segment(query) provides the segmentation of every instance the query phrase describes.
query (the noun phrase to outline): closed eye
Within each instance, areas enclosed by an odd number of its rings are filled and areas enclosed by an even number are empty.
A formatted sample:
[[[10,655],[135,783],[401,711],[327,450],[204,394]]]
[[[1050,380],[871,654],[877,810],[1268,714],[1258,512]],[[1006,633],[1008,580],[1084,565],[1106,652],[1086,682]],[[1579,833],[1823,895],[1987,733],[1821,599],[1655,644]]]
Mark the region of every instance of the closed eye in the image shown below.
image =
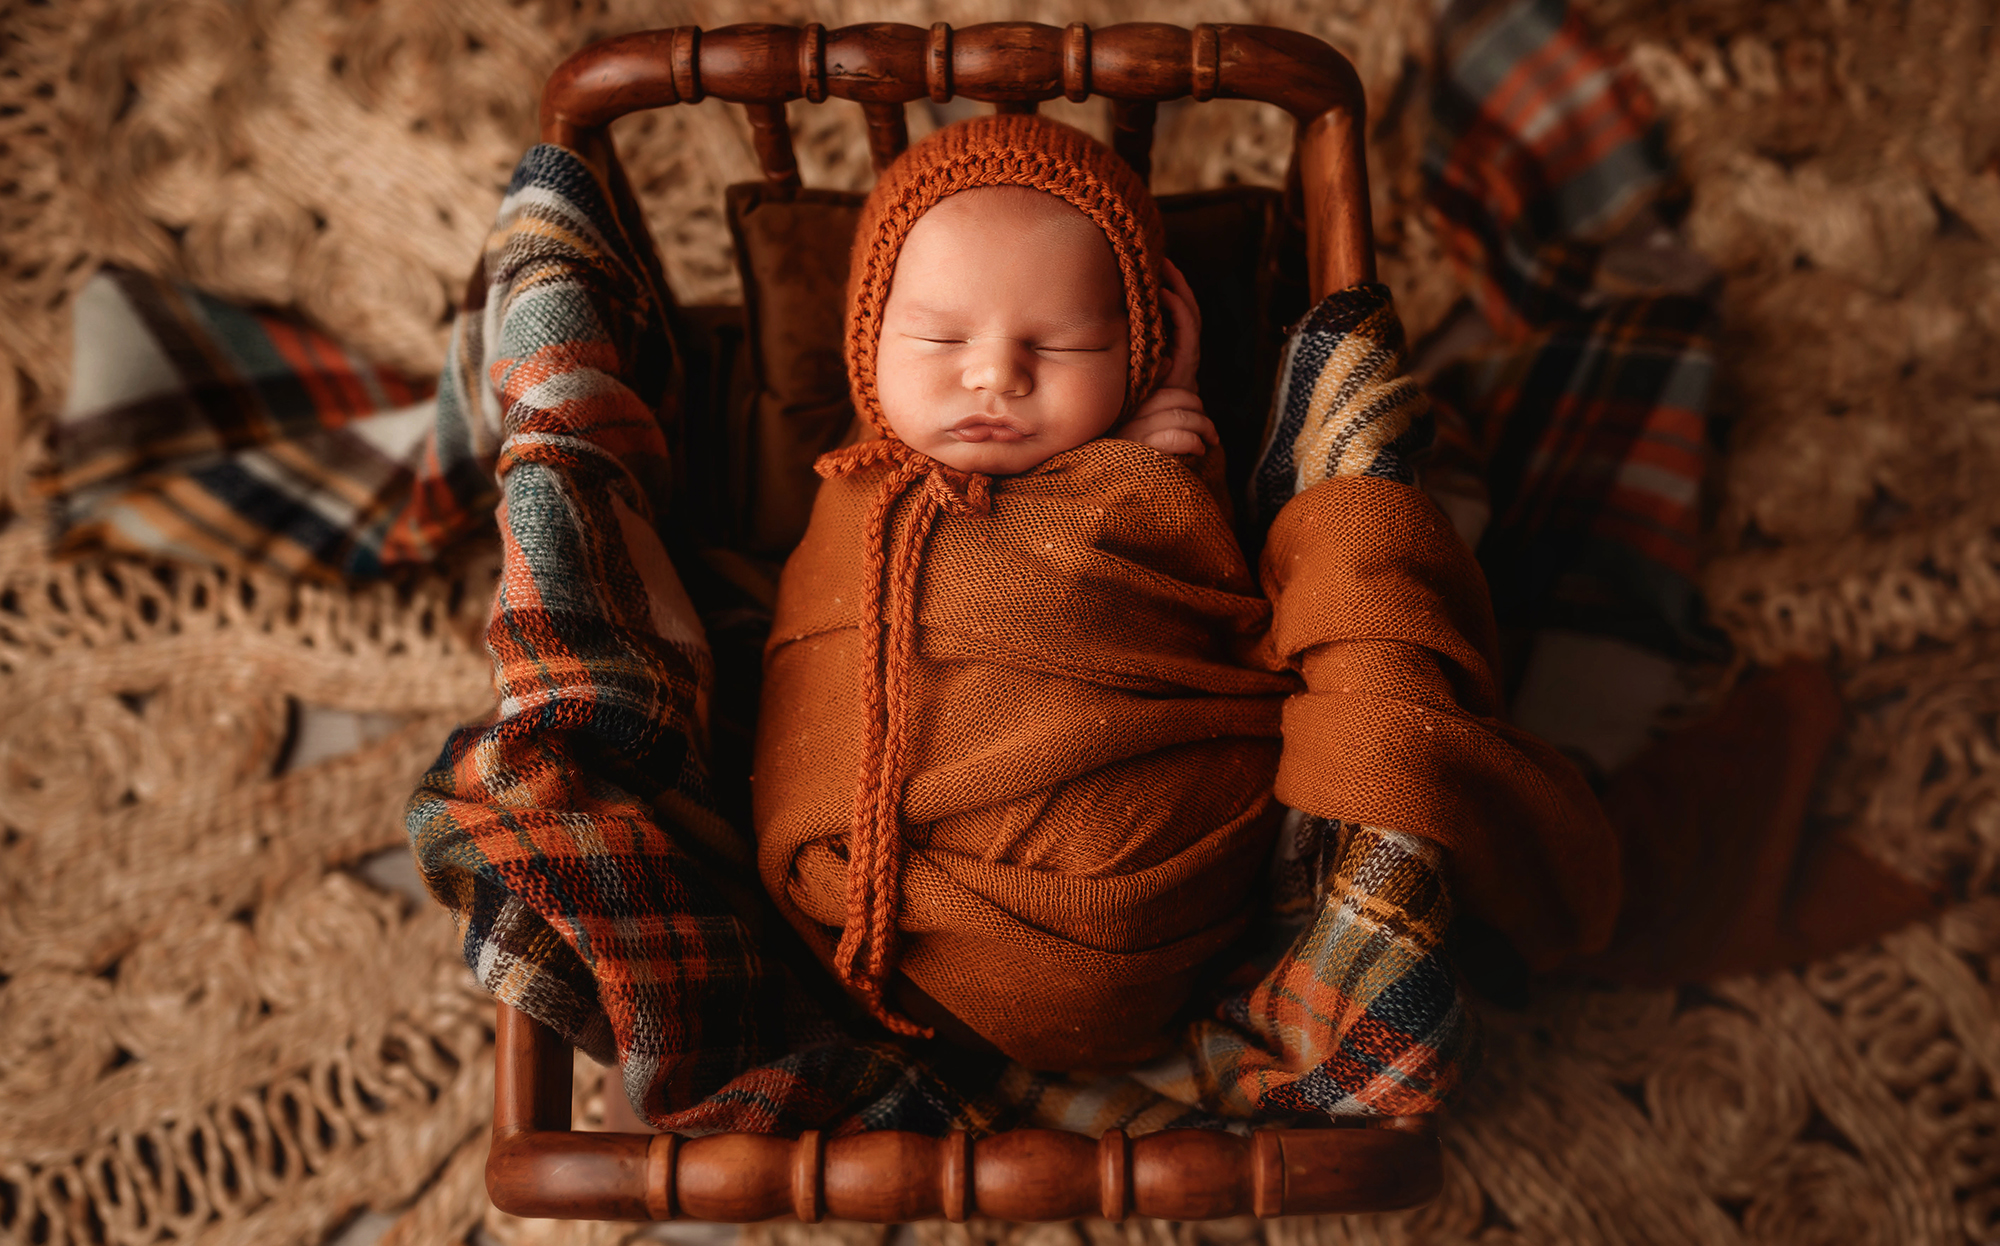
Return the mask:
[[[1034,345],[1030,348],[1039,353],[1105,353],[1112,349],[1111,345],[1096,346],[1074,345]],[[906,340],[938,345],[969,345],[973,339],[963,337],[934,336],[925,334],[906,334],[899,335]]]

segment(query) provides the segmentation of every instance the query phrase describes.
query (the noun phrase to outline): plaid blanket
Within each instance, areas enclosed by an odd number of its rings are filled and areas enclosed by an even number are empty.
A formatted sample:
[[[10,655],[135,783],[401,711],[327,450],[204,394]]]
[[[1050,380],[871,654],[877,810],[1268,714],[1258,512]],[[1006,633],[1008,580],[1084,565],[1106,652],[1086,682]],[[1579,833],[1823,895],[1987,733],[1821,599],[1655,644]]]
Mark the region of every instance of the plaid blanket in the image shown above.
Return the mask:
[[[819,1128],[989,1129],[1025,1117],[1100,1129],[1114,1123],[1029,1074],[930,1045],[893,1042],[847,1002],[785,936],[750,869],[751,843],[716,814],[707,783],[702,712],[712,675],[702,622],[658,534],[669,500],[671,391],[650,359],[667,358],[663,295],[649,280],[645,235],[573,153],[539,146],[520,165],[485,255],[486,296],[458,322],[439,410],[481,410],[489,388],[500,413],[500,520],[506,563],[489,633],[502,699],[495,719],[459,731],[409,807],[411,833],[427,883],[463,923],[467,958],[493,993],[553,1024],[596,1056],[617,1059],[634,1102],[656,1125],[681,1131]],[[1335,889],[1262,975],[1194,1027],[1170,1067],[1133,1075],[1141,1112],[1176,1125],[1270,1111],[1403,1112],[1434,1107],[1457,1079],[1466,1030],[1449,974],[1438,961],[1442,908],[1433,855],[1404,837],[1357,831],[1348,835]],[[1417,971],[1434,990],[1415,1005],[1381,983],[1406,984]],[[1440,898],[1406,921],[1407,894]]]
[[[50,469],[39,484],[51,498],[59,549],[109,548],[226,565],[250,565],[318,579],[371,578],[394,566],[427,562],[489,518],[494,501],[491,424],[460,421],[428,399],[429,383],[417,384],[368,363],[322,333],[280,314],[237,307],[185,286],[109,266],[84,287],[73,309],[79,362],[71,391],[52,428]]]
[[[1675,656],[1714,656],[1721,641],[1704,620],[1693,578],[1702,524],[1702,489],[1715,455],[1709,408],[1715,373],[1714,312],[1707,299],[1673,293],[1614,296],[1600,273],[1613,234],[1676,188],[1655,108],[1631,69],[1596,46],[1565,0],[1454,0],[1440,23],[1432,135],[1424,158],[1429,198],[1449,251],[1497,342],[1445,367],[1429,384],[1439,425],[1439,451],[1425,467],[1425,478],[1476,492],[1491,518],[1479,546],[1502,629],[1517,634],[1553,627],[1619,637]]]
[[[1172,1057],[1119,1078],[1058,1078],[879,1033],[790,941],[755,880],[744,834],[717,813],[703,720],[714,672],[704,630],[718,625],[685,591],[686,553],[661,541],[674,501],[673,352],[662,325],[668,305],[643,225],[570,152],[538,146],[522,160],[453,331],[451,355],[434,400],[292,322],[128,273],[103,273],[79,303],[79,342],[151,341],[120,388],[79,386],[56,428],[52,491],[62,540],[355,578],[429,558],[498,509],[506,566],[489,633],[502,697],[496,717],[456,733],[408,807],[410,834],[428,884],[461,924],[467,961],[487,988],[623,1070],[634,1105],[671,1130],[996,1129],[1019,1123],[1140,1130],[1296,1112],[1404,1114],[1435,1109],[1463,1075],[1472,1033],[1442,947],[1451,912],[1436,851],[1396,831],[1296,819],[1274,867],[1270,919]],[[1504,623],[1532,627],[1560,618],[1672,638],[1694,634],[1691,568],[1710,367],[1698,301],[1602,299],[1592,283],[1602,236],[1670,183],[1647,101],[1622,68],[1596,51],[1559,0],[1453,6],[1442,23],[1431,190],[1448,238],[1502,344],[1442,375],[1429,480],[1457,468],[1483,490],[1495,516],[1480,546]],[[1264,520],[1343,452],[1282,429],[1399,398],[1379,363],[1402,349],[1394,319],[1330,303],[1306,319],[1288,349],[1270,448],[1254,475],[1252,511]],[[1381,471],[1401,476],[1416,458],[1421,435],[1371,451]]]
[[[1590,316],[1573,315],[1446,367],[1429,385],[1449,454],[1474,466],[1460,471],[1484,482],[1491,519],[1479,548],[1501,626],[1517,633],[1554,627],[1616,637],[1677,657],[1713,654],[1716,644],[1694,585],[1702,526],[1702,487],[1714,458],[1707,413],[1715,374],[1711,307],[1701,299],[1670,295],[1612,301]]]
[[[1425,155],[1428,195],[1449,250],[1464,270],[1480,312],[1511,337],[1576,310],[1588,299],[1600,243],[1633,212],[1653,201],[1672,179],[1653,103],[1631,70],[1598,47],[1565,0],[1453,0],[1440,20],[1432,132]]]

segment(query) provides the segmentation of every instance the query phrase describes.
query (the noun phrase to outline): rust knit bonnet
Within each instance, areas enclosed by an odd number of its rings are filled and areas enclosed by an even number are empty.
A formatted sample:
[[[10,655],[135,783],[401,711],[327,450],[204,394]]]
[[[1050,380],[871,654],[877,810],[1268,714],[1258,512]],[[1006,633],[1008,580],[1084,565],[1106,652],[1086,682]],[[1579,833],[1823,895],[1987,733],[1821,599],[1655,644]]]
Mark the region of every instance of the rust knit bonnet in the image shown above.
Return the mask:
[[[909,148],[881,176],[862,209],[851,260],[845,352],[854,407],[879,436],[822,456],[815,469],[827,479],[882,468],[882,477],[863,537],[868,588],[861,609],[865,661],[860,693],[867,730],[851,832],[847,918],[833,962],[834,971],[890,1029],[907,1034],[929,1033],[890,1008],[885,992],[895,963],[902,854],[901,805],[909,752],[904,702],[914,645],[915,590],[926,532],[940,513],[986,514],[993,481],[984,475],[953,470],[908,447],[890,430],[880,405],[875,375],[882,318],[902,245],[922,215],[951,194],[982,187],[1021,186],[1048,192],[1077,208],[1103,231],[1121,274],[1131,335],[1124,418],[1150,393],[1161,370],[1164,342],[1159,290],[1165,227],[1152,195],[1130,166],[1107,147],[1069,126],[1033,115],[997,114],[949,125]],[[917,501],[901,540],[893,537],[889,515],[914,487]]]
[[[845,355],[855,409],[880,435],[893,438],[882,413],[876,387],[877,354],[883,313],[902,246],[917,221],[941,200],[960,191],[993,186],[1023,186],[1047,192],[1077,208],[1105,233],[1122,277],[1130,328],[1126,415],[1153,389],[1165,346],[1159,294],[1165,228],[1153,196],[1127,163],[1102,144],[1070,126],[1033,115],[992,115],[950,125],[910,147],[884,172],[862,208],[850,268]]]

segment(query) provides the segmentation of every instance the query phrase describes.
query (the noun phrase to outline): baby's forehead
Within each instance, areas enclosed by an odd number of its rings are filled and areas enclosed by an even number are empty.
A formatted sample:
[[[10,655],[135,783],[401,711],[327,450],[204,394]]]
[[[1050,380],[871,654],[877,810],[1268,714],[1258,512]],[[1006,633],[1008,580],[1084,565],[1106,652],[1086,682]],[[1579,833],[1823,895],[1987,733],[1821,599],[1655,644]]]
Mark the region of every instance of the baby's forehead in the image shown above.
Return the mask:
[[[1123,283],[1109,239],[1091,218],[1055,194],[1029,187],[1008,185],[976,188],[956,193],[938,202],[911,227],[897,262],[893,290],[904,296],[920,288],[928,295],[957,301],[1028,278],[1047,299],[1104,303],[1104,312],[1123,312]]]
[[[1102,235],[1097,225],[1079,209],[1055,193],[1029,186],[1013,184],[974,187],[950,194],[933,205],[925,215],[952,218],[977,219],[998,224],[1027,224],[1059,221],[1076,225]]]
[[[915,222],[903,246],[906,251],[913,246],[923,250],[1007,247],[1075,256],[1112,257],[1111,243],[1100,226],[1076,207],[1055,194],[1030,187],[1007,185],[980,187],[958,192],[937,202]]]

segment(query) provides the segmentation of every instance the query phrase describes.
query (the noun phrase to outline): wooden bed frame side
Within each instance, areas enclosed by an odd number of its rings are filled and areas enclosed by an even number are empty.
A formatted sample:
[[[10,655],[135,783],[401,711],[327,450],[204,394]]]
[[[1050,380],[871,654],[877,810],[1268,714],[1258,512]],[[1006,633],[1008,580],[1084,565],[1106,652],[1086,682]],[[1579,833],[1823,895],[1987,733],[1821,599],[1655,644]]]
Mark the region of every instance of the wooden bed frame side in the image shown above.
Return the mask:
[[[1211,1130],[1173,1130],[1132,1138],[1115,1129],[1098,1139],[1059,1130],[1017,1129],[974,1141],[961,1131],[942,1138],[888,1130],[829,1138],[816,1130],[793,1138],[743,1133],[693,1137],[570,1130],[571,1050],[558,1034],[503,1003],[498,1016],[495,1118],[487,1171],[488,1194],[499,1209],[523,1217],[748,1223],[789,1216],[811,1223],[827,1217],[881,1223],[982,1216],[1011,1221],[1059,1221],[1097,1215],[1117,1221],[1132,1215],[1172,1220],[1387,1211],[1419,1205],[1442,1187],[1441,1152],[1429,1117],[1399,1118],[1324,1129],[1262,1129],[1245,1135]]]

